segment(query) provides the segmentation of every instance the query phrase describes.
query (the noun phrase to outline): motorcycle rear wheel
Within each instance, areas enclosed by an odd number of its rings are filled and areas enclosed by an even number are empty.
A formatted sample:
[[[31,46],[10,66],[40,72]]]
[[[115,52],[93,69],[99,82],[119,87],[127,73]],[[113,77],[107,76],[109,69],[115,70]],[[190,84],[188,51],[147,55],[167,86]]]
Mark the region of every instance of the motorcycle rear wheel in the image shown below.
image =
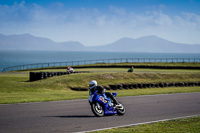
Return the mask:
[[[94,103],[91,105],[92,112],[96,115],[94,116],[100,117],[104,116],[104,110],[102,105],[98,102]]]

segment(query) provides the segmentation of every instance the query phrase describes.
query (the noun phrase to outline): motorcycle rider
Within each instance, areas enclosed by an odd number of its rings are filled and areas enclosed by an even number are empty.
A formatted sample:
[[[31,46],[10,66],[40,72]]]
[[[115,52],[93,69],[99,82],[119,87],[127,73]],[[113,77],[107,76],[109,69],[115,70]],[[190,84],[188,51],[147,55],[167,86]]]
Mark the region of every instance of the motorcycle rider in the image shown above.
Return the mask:
[[[116,108],[121,107],[121,105],[110,92],[105,92],[106,89],[99,85],[97,85],[97,81],[93,80],[91,82],[90,80],[89,87],[89,95],[92,95],[95,91],[99,91],[96,93],[101,94],[105,93],[105,95],[113,100],[114,106],[114,107],[118,107]]]

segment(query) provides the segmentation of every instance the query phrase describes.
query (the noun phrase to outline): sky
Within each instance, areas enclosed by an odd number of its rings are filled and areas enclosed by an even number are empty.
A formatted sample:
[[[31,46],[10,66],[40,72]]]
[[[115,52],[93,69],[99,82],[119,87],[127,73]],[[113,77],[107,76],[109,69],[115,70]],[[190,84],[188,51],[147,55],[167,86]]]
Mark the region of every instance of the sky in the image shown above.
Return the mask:
[[[56,42],[77,41],[87,46],[92,46],[108,44],[118,40],[122,38],[127,37],[135,39],[143,36],[154,35],[167,40],[179,43],[194,44],[200,44],[200,0],[0,0],[0,33],[5,35],[18,34],[16,35],[28,33],[35,36],[48,38]]]

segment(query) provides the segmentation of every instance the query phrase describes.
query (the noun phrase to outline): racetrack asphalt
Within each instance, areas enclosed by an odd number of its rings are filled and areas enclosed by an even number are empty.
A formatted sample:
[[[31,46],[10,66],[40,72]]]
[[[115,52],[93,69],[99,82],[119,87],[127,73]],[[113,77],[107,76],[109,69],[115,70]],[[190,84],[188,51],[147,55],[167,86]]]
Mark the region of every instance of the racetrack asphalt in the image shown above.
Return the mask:
[[[90,106],[87,99],[79,100],[58,101],[54,102],[29,103],[15,104],[10,104],[0,105],[0,133],[28,133],[26,132],[35,133],[49,133],[54,132],[59,133],[78,132],[106,128],[119,126],[160,120],[193,115],[200,115],[200,93],[199,92],[195,93],[186,93],[172,94],[154,95],[140,96],[118,97],[117,99],[124,104],[126,108],[126,112],[124,116],[116,116],[118,115],[110,116],[100,117],[95,117],[91,110]]]

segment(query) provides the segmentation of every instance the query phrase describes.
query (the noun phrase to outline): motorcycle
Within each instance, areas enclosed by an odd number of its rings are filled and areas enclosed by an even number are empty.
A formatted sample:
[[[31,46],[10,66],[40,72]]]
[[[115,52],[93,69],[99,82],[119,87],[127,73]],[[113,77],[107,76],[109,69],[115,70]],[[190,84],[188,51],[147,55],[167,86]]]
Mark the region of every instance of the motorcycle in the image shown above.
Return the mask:
[[[69,73],[74,73],[75,72],[73,68],[71,67],[70,66],[67,70],[67,73],[71,74]]]
[[[123,105],[121,103],[121,106],[117,107],[116,107],[111,99],[104,94],[106,93],[101,94],[97,94],[97,91],[95,92],[91,95],[89,97],[89,102],[91,106],[91,109],[95,116],[101,117],[105,115],[113,115],[117,114],[120,115],[124,115],[125,113],[125,109]],[[117,93],[118,92],[116,92],[112,93],[113,96],[116,97]]]

